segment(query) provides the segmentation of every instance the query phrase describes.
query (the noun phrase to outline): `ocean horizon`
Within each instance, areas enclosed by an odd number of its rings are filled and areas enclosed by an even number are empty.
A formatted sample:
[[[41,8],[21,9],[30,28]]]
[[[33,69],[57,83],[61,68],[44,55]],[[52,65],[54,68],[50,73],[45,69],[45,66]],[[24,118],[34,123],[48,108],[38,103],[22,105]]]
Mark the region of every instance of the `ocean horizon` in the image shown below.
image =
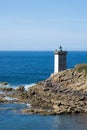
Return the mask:
[[[8,82],[8,84],[15,85],[25,85],[39,82],[46,79],[47,78],[52,74],[50,73],[54,73],[54,52],[52,51],[0,51],[0,82]],[[87,63],[87,51],[69,51],[67,55],[67,69],[69,69],[74,68],[74,67],[76,64]]]

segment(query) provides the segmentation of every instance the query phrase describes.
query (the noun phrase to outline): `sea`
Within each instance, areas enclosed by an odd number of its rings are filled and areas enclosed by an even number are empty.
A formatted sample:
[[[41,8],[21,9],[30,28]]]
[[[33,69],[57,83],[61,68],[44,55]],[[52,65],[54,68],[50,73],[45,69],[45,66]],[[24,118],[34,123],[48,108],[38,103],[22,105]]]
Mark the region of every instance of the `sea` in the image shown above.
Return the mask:
[[[20,85],[24,85],[26,89],[39,82],[48,78],[54,71],[54,52],[52,51],[0,51],[0,82],[7,82],[9,86],[14,88],[20,86]],[[39,114],[31,115],[27,115],[20,113],[20,109],[27,108],[27,104],[2,104],[1,102],[0,107],[0,130],[87,130],[87,115],[85,114],[73,114],[69,115],[65,114],[66,115],[47,116],[37,115]],[[67,55],[67,69],[75,68],[74,67],[75,65],[83,63],[87,63],[87,51],[69,51]]]

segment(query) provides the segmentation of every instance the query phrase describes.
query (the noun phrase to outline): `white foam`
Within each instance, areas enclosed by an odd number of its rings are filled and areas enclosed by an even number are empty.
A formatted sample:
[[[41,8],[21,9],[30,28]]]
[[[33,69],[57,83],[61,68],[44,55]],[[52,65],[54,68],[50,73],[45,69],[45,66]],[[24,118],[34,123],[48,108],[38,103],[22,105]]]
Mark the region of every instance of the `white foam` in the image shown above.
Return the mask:
[[[31,108],[31,105],[29,104],[27,104],[28,108]]]
[[[0,84],[0,88],[3,88],[1,87],[5,88],[8,87],[6,88],[11,88],[11,86],[9,84],[5,85]]]
[[[18,98],[11,98],[6,96],[5,99],[5,100],[10,101],[18,100]]]
[[[29,88],[37,84],[33,83],[30,83],[32,84],[27,84],[19,85],[15,85],[13,86],[9,84],[7,85],[1,85],[0,83],[0,87],[2,88],[6,87],[4,88],[11,88],[16,89],[20,87],[20,86],[24,86],[26,91],[28,91]]]
[[[23,85],[25,86],[25,90],[28,91],[29,88],[37,84],[33,83],[28,85]]]

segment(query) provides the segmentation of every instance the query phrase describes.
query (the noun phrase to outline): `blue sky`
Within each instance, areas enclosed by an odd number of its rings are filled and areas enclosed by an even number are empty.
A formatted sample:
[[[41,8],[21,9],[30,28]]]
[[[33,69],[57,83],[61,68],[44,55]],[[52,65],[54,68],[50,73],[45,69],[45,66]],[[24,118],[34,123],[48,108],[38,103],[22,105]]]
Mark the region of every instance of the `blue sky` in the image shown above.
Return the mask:
[[[60,45],[61,44],[65,50],[87,50],[87,0],[1,0],[0,3],[0,50],[53,50],[57,49]]]

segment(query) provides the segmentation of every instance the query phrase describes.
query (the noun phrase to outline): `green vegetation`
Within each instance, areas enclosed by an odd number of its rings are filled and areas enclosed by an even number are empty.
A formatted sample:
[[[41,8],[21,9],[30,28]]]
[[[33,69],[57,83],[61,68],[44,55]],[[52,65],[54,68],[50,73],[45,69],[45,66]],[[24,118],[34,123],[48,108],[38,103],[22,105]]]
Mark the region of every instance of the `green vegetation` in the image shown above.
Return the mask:
[[[80,65],[76,65],[76,67],[75,67],[78,72],[82,72],[84,69],[87,74],[87,64],[78,64]]]

